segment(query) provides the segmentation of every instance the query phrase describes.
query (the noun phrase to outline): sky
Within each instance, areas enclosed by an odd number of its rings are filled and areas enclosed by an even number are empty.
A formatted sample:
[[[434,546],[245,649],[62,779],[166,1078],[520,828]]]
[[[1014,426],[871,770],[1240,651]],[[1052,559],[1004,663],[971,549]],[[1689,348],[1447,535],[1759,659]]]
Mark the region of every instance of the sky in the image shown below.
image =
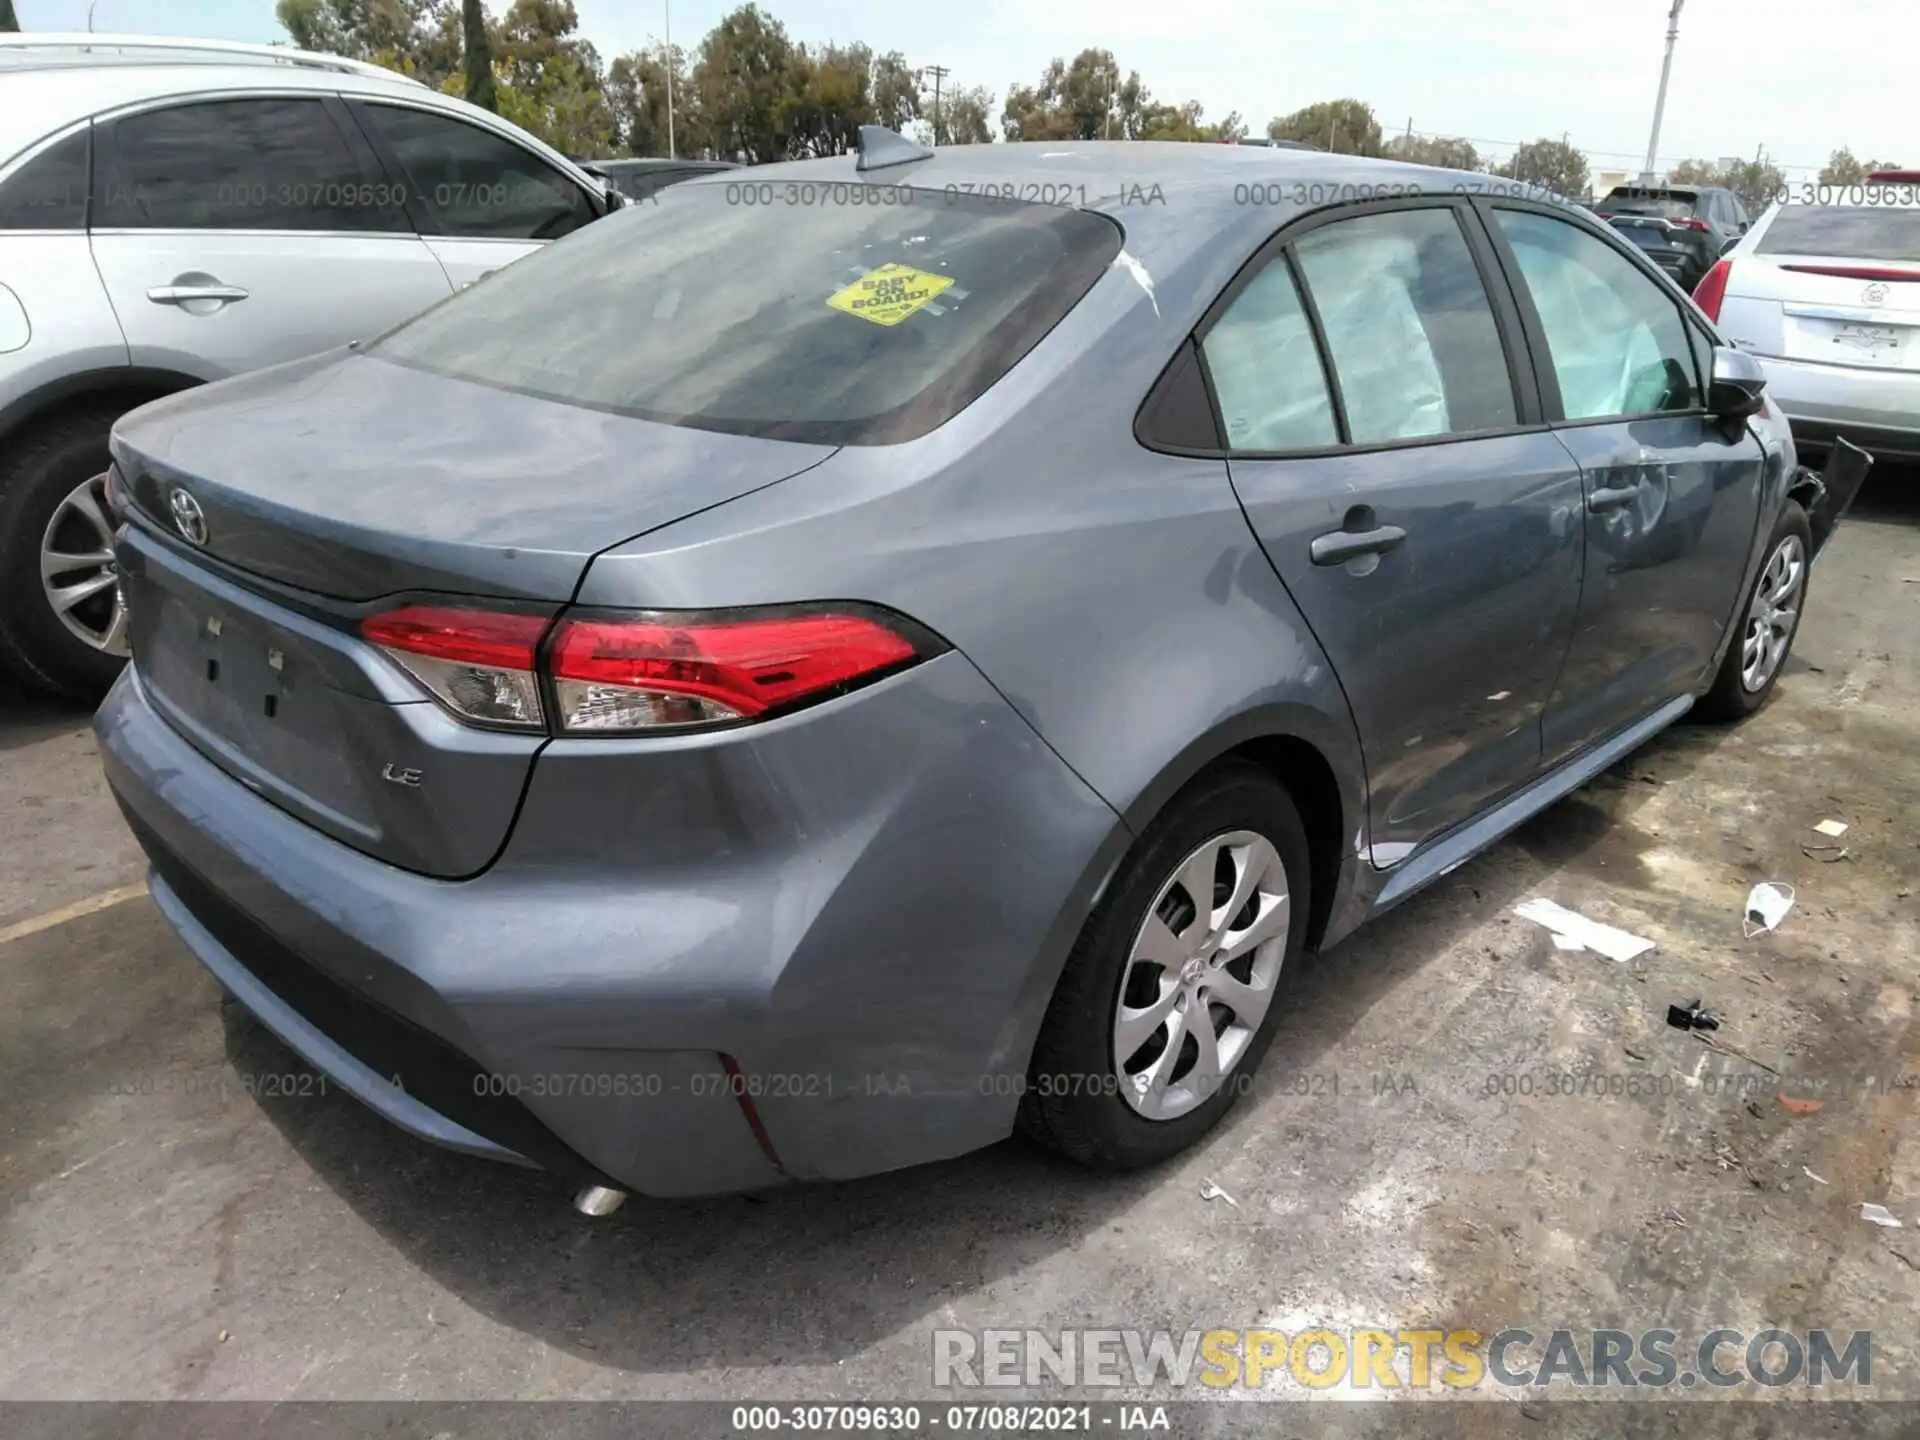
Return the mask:
[[[914,0],[760,0],[797,41],[866,41],[877,51],[899,49],[911,65],[945,64],[951,85],[986,85],[1001,102],[1011,84],[1035,82],[1048,60],[1096,44],[1113,50],[1122,70],[1137,69],[1156,100],[1200,100],[1210,120],[1237,109],[1257,134],[1268,119],[1314,101],[1352,95],[1373,105],[1386,131],[1468,136],[1487,154],[1504,154],[1520,141],[1563,134],[1588,154],[1593,168],[1639,170],[1650,128],[1671,0],[1224,0],[1124,4],[1124,0],[970,0],[962,5]],[[1661,169],[1682,159],[1764,155],[1796,178],[1806,178],[1841,144],[1859,156],[1920,166],[1920,109],[1911,102],[1920,6],[1915,0],[1685,0],[1659,151]],[[94,29],[201,35],[263,41],[283,38],[270,0],[94,0]],[[659,0],[576,0],[582,32],[607,59],[665,34],[669,8]],[[15,0],[23,29],[85,29],[88,0]],[[670,9],[673,39],[690,48],[738,0],[675,0]]]

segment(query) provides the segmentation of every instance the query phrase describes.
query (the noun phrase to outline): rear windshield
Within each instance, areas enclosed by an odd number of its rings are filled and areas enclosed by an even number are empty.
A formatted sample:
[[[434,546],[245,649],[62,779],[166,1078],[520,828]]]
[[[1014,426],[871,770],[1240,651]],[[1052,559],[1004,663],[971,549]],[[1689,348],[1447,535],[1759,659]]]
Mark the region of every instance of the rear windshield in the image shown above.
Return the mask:
[[[1872,260],[1920,262],[1920,209],[1869,206],[1847,207],[1810,205],[1783,207],[1768,225],[1756,249],[1757,253],[1779,253]]]
[[[1600,209],[1614,212],[1657,216],[1666,219],[1680,219],[1693,217],[1697,204],[1697,197],[1690,193],[1635,193],[1615,190],[1601,202]]]
[[[438,373],[576,405],[705,429],[827,444],[883,444],[915,438],[945,422],[1008,371],[1076,304],[1117,255],[1122,235],[1111,221],[1089,212],[885,185],[714,181],[661,190],[658,203],[624,210],[498,272],[377,341],[371,353]]]

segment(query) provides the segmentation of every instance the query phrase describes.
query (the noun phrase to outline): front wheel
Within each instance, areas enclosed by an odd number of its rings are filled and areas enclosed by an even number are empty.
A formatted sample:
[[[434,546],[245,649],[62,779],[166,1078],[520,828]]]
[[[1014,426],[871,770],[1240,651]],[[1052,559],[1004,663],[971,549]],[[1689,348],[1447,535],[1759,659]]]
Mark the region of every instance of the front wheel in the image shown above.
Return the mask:
[[[1792,646],[1804,606],[1812,549],[1810,525],[1806,513],[1797,501],[1786,503],[1770,537],[1760,571],[1748,593],[1738,625],[1711,690],[1700,701],[1697,708],[1709,720],[1738,720],[1758,710],[1770,696]]]
[[[1173,801],[1136,844],[1068,960],[1036,1044],[1021,1112],[1022,1129],[1070,1158],[1102,1169],[1129,1170],[1153,1164],[1185,1149],[1212,1128],[1248,1087],[1276,1023],[1275,998],[1282,972],[1300,951],[1310,908],[1308,851],[1302,822],[1285,788],[1257,766],[1235,762],[1204,775]]]

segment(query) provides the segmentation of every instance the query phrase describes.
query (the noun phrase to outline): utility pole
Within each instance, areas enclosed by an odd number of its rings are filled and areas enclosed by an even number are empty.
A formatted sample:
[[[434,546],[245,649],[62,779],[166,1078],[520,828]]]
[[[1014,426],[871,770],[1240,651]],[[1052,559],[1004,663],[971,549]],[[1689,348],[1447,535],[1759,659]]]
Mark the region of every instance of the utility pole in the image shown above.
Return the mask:
[[[667,78],[667,120],[669,151],[669,159],[677,158],[675,146],[674,125],[674,96],[673,92],[674,64],[674,53],[671,41],[670,0],[663,0],[663,7],[665,30],[665,49],[663,60]]]
[[[1665,51],[1649,143],[1641,177],[1642,185],[1652,185],[1656,182],[1655,172],[1656,156],[1675,45],[1677,41],[1679,20],[1685,0],[1673,0],[1666,37]]]
[[[933,121],[933,143],[937,146],[943,142],[943,133],[941,127],[941,85],[944,78],[951,73],[949,68],[939,65],[924,66],[924,73],[932,76],[934,92]]]

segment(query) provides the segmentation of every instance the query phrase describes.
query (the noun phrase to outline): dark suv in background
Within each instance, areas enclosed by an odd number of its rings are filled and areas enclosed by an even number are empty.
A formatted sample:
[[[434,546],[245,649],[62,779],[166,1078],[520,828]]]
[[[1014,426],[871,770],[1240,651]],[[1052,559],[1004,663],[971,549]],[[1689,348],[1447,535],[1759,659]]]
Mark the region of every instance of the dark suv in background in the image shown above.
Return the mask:
[[[1690,293],[1721,253],[1749,229],[1751,220],[1735,193],[1720,187],[1617,186],[1595,205],[1596,213],[1620,230]]]

